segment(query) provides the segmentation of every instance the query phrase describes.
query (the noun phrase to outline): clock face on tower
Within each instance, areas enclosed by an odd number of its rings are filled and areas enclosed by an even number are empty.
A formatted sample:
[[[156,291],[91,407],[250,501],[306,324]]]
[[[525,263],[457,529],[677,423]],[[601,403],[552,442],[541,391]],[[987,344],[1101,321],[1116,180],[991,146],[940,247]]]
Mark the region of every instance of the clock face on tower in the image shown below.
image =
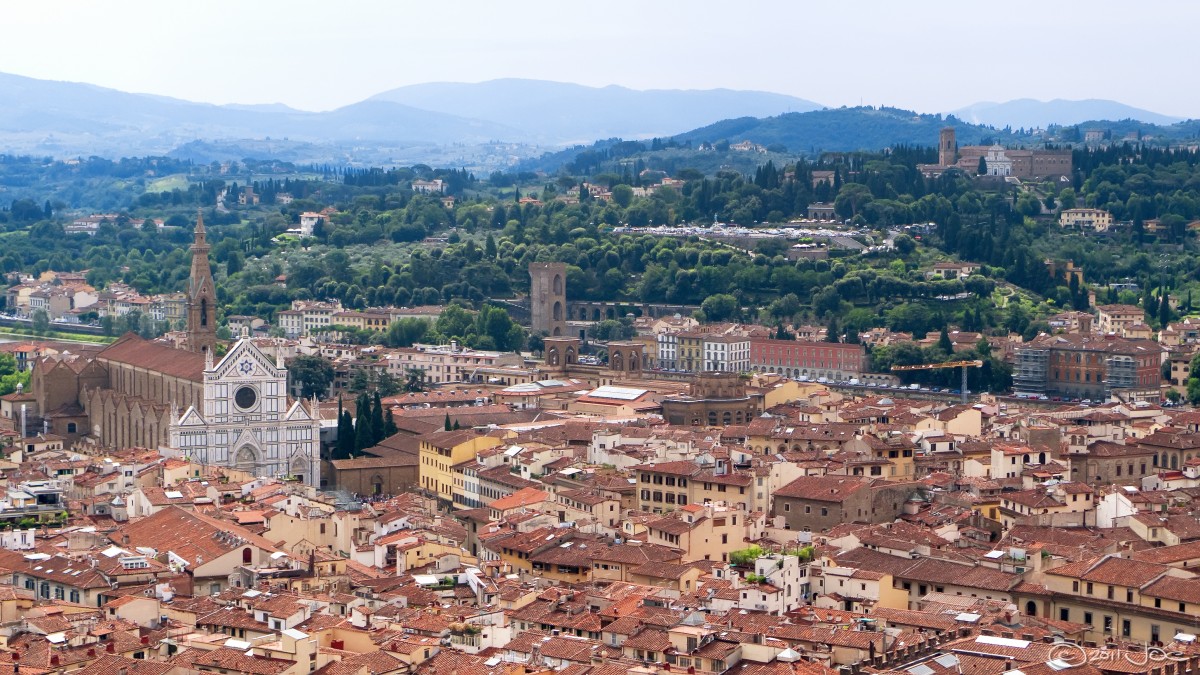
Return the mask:
[[[254,371],[254,366],[252,361],[248,359],[244,359],[239,363],[237,367],[240,372],[244,375],[249,375]]]

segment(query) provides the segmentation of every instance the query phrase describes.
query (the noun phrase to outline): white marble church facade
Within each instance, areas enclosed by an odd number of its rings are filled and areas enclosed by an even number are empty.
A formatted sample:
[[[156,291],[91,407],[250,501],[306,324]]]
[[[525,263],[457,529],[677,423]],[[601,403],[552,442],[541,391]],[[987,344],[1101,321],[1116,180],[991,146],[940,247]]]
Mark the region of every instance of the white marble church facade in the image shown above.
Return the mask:
[[[200,406],[190,406],[171,424],[170,435],[172,452],[202,464],[215,464],[249,472],[256,476],[281,477],[290,476],[316,487],[320,487],[320,415],[315,401],[306,406],[300,399],[288,405],[286,369],[263,354],[250,340],[242,339],[215,365],[208,359],[203,375],[204,394]]]

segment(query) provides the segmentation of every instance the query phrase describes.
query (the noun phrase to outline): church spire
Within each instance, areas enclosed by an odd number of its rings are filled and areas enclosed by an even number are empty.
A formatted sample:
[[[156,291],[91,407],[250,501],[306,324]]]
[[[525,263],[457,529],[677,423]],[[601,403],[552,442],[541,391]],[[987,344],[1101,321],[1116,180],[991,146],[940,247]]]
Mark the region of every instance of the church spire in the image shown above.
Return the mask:
[[[190,248],[192,255],[192,260],[187,301],[187,322],[188,348],[194,352],[211,352],[216,344],[216,329],[215,310],[216,306],[215,289],[208,257],[210,247],[207,242],[202,212],[198,211],[197,221],[194,233],[194,241]]]

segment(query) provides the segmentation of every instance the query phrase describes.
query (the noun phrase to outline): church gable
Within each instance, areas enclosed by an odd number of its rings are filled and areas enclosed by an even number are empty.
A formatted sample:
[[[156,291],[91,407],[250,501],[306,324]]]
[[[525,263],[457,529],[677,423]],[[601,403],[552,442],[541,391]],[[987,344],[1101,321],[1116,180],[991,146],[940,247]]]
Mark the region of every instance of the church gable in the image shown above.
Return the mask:
[[[256,450],[260,448],[259,438],[248,428],[242,430],[231,445],[232,448],[250,447]]]
[[[204,426],[206,423],[198,411],[193,407],[189,407],[182,417],[178,422],[178,426],[184,427],[189,426]]]
[[[286,371],[280,368],[250,341],[244,339],[239,341],[213,369],[208,373],[209,379],[226,380],[259,379],[286,379]]]
[[[79,378],[108,378],[108,369],[102,364],[90,358],[79,372]]]
[[[313,419],[306,408],[302,404],[301,400],[295,400],[285,416],[285,421],[310,421]]]

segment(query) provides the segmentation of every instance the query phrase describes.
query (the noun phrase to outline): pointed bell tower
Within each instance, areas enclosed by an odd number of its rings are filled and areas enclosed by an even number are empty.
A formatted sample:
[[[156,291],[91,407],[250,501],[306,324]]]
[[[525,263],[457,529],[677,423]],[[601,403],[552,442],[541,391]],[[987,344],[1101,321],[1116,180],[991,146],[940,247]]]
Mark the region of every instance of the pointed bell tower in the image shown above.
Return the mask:
[[[215,289],[208,257],[210,247],[207,243],[202,213],[198,212],[193,243],[190,248],[192,257],[187,303],[187,334],[189,351],[212,354],[216,344]]]

